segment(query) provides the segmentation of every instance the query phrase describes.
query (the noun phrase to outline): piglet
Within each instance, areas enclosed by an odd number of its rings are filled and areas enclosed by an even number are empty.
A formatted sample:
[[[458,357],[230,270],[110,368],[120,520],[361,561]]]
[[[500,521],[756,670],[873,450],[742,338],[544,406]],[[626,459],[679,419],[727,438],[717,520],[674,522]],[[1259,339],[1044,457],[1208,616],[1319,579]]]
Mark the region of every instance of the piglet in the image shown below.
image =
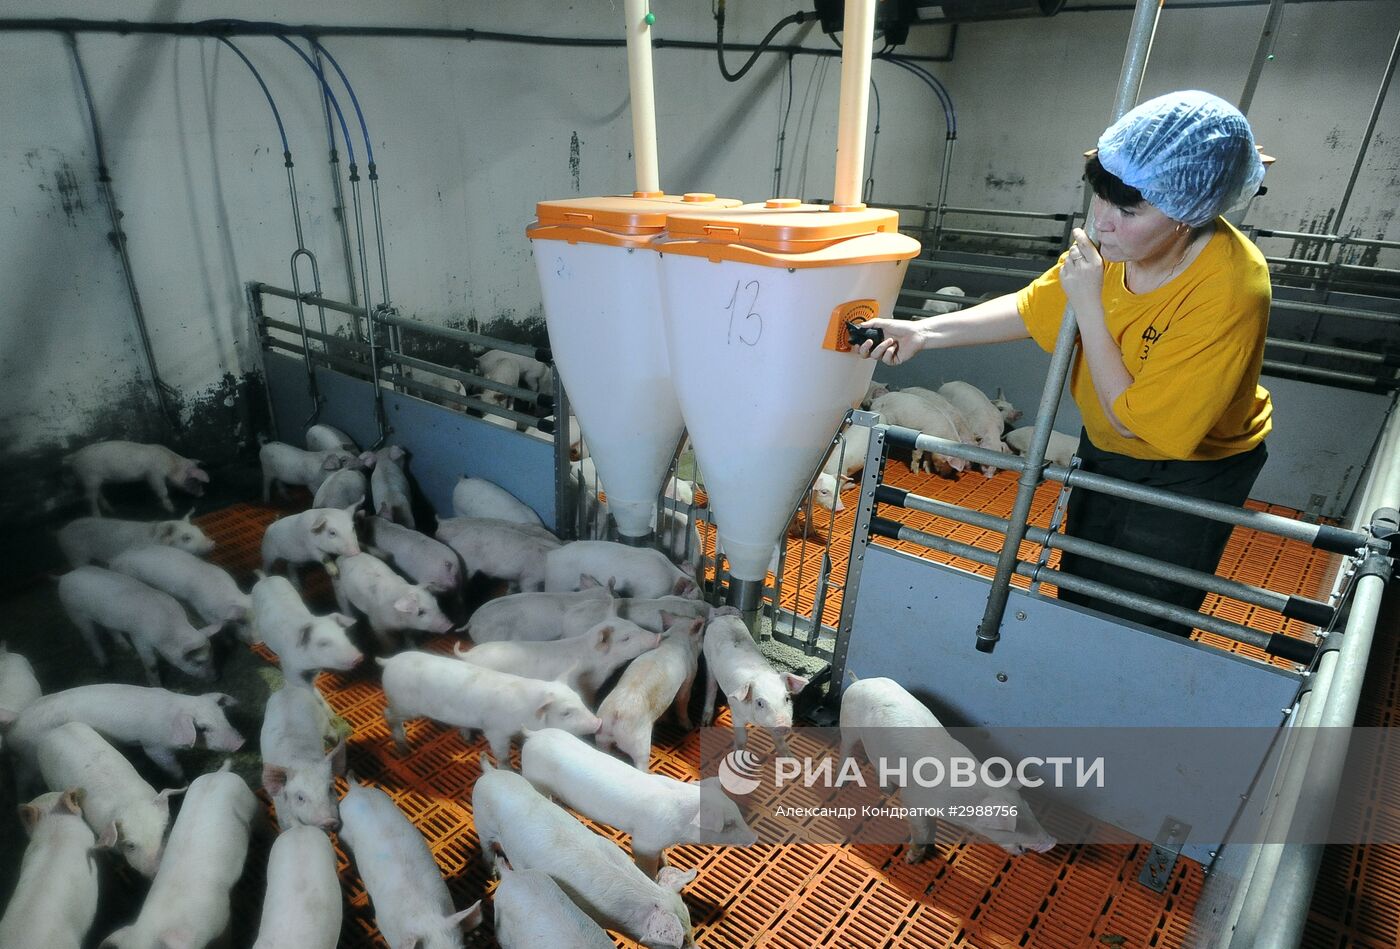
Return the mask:
[[[110,569],[128,575],[170,595],[190,606],[206,624],[246,624],[251,614],[250,597],[241,591],[229,573],[225,570],[181,549],[161,545],[135,548],[124,551],[111,560]]]
[[[0,924],[0,947],[7,949],[80,949],[95,918],[98,894],[98,870],[89,852],[95,847],[95,836],[82,817],[83,790],[77,788],[45,794],[19,807],[19,816],[29,838],[19,869],[19,878]]]
[[[1047,446],[1045,457],[1048,462],[1068,468],[1079,449],[1079,438],[1052,431]],[[1024,455],[1029,449],[1034,431],[1033,427],[1028,426],[1012,430],[1005,435],[1005,443],[1018,454]]]
[[[85,566],[63,575],[58,582],[59,599],[69,617],[78,628],[98,663],[105,666],[107,658],[98,636],[98,627],[105,628],[111,636],[125,632],[136,651],[151,685],[160,685],[158,659],[162,659],[188,675],[207,680],[215,677],[209,640],[222,628],[221,622],[196,629],[191,625],[183,608],[175,599],[128,576],[98,567]]]
[[[71,565],[77,567],[92,563],[108,563],[119,553],[132,548],[153,545],[171,546],[201,557],[212,552],[216,544],[193,522],[188,514],[182,519],[154,522],[121,520],[90,517],[76,519],[57,531],[58,545]]]
[[[481,922],[481,902],[457,913],[442,875],[421,833],[399,810],[388,795],[378,789],[360,785],[352,776],[341,808],[343,824],[339,839],[348,845],[372,903],[379,930],[389,946],[399,949],[462,949],[462,931],[476,928]]]
[[[576,541],[549,552],[545,559],[545,591],[550,592],[566,592],[578,590],[581,575],[615,578],[617,593],[629,597],[659,597],[669,595],[699,598],[700,590],[693,577],[671,563],[664,553],[651,548],[637,548],[605,541]]]
[[[204,947],[221,937],[229,925],[231,890],[242,874],[248,849],[251,823],[260,806],[243,779],[229,771],[228,761],[220,771],[199,776],[188,788],[158,871],[135,922],[112,933],[101,945],[101,949],[144,949],[167,946]]]
[[[254,641],[262,641],[277,654],[285,679],[308,682],[320,670],[347,671],[360,664],[364,656],[351,642],[345,631],[355,623],[353,618],[338,613],[319,617],[312,614],[287,579],[275,576],[262,576],[254,586],[251,596],[253,612],[251,634]]]
[[[601,721],[585,707],[578,694],[562,683],[530,679],[465,663],[451,658],[417,652],[405,652],[377,662],[383,667],[382,682],[387,702],[385,718],[401,752],[408,750],[404,721],[423,716],[460,729],[483,731],[494,757],[508,768],[511,740],[526,728],[558,727],[576,734],[595,734]]]
[[[314,508],[301,513],[280,518],[266,528],[261,545],[262,570],[269,574],[276,563],[284,561],[289,565],[289,573],[294,586],[299,586],[298,565],[308,563],[325,563],[341,556],[353,556],[360,553],[354,523],[358,506],[344,509]]]
[[[515,369],[520,386],[532,389],[537,392],[546,391],[552,386],[553,380],[552,370],[548,364],[525,355],[492,349],[488,349],[477,357],[478,372],[484,375],[503,366],[511,366]]]
[[[573,593],[520,593],[489,600],[474,611],[467,625],[467,633],[475,643],[504,641],[553,641],[571,634],[562,626],[565,616],[573,608],[582,604],[596,602],[602,606],[595,623],[585,625],[574,634],[580,633],[603,619],[613,595],[611,583],[605,586],[590,577],[580,577],[581,590]]]
[[[698,783],[680,781],[664,775],[643,773],[571,734],[553,728],[527,732],[521,751],[521,774],[539,790],[586,817],[630,834],[634,861],[648,878],[655,878],[662,861],[664,848],[678,844],[720,844],[748,846],[757,840],[734,801],[727,796],[715,777]]]
[[[972,437],[960,415],[955,410],[951,412],[914,392],[900,390],[877,398],[872,404],[871,411],[880,415],[884,423],[916,429],[922,433],[953,441],[971,444]],[[967,468],[968,463],[962,458],[930,453],[929,460],[935,472],[945,477],[953,477]],[[910,463],[911,471],[919,471],[923,462],[924,451],[914,450]]]
[[[840,721],[842,762],[851,757],[855,744],[862,743],[867,758],[878,767],[911,774],[915,760],[932,758],[946,763],[951,757],[976,760],[967,747],[951,737],[932,713],[919,701],[891,678],[868,678],[849,685],[842,694]],[[992,841],[1014,856],[1029,851],[1044,852],[1055,846],[1055,839],[1039,824],[1014,783],[1000,788],[979,787],[925,786],[915,783],[900,788],[900,804],[917,814],[910,817],[911,841],[904,860],[909,863],[921,862],[934,846],[937,818],[916,815],[933,813],[989,815],[943,818]],[[902,760],[904,768],[895,767]]]
[[[595,833],[541,794],[524,777],[495,769],[483,758],[482,771],[472,790],[473,816],[484,857],[493,865],[503,856],[515,870],[538,869],[548,874],[583,911],[605,928],[617,930],[648,947],[693,947],[690,916],[678,890],[695,878],[696,870],[682,872],[666,866],[654,881],[642,873],[614,842]]]
[[[672,704],[678,721],[685,731],[691,727],[687,709],[696,672],[702,640],[703,619],[686,620],[682,618],[670,624],[659,646],[634,660],[624,671],[621,678],[599,707],[598,715],[602,722],[595,740],[600,748],[607,750],[615,746],[632,760],[639,769],[646,771],[649,765],[653,725]]]
[[[730,703],[736,749],[742,749],[746,742],[747,725],[751,723],[768,729],[782,753],[787,754],[785,737],[791,730],[793,722],[793,697],[808,685],[807,680],[791,673],[780,673],[769,664],[755,644],[737,609],[723,606],[714,611],[704,635],[703,651],[708,672],[704,711],[700,724],[709,725],[712,720],[717,691],[722,688]]]
[[[338,450],[359,455],[359,448],[352,439],[342,431],[324,423],[309,426],[306,432],[305,440],[307,449],[311,451],[333,451]]]
[[[369,497],[369,482],[360,470],[342,469],[330,474],[315,491],[312,502],[312,508],[352,508],[365,504]]]
[[[938,388],[939,393],[961,412],[972,431],[976,444],[988,450],[1004,453],[1011,453],[1002,438],[1005,423],[1002,414],[980,389],[964,381],[951,381]],[[992,466],[982,466],[981,471],[990,478],[998,469]]]
[[[582,635],[549,642],[505,642],[485,643],[463,651],[460,643],[453,647],[458,658],[474,665],[535,679],[550,680],[558,679],[578,692],[585,702],[590,702],[596,692],[616,669],[658,645],[662,637],[628,621],[614,618],[600,623]]]
[[[375,548],[384,553],[394,568],[435,595],[454,593],[461,588],[461,569],[458,554],[445,544],[418,532],[381,517],[373,516],[365,519],[369,541]]]
[[[0,642],[0,734],[12,727],[20,714],[41,697],[42,691],[31,665],[23,655],[9,652],[5,643]]]
[[[463,477],[453,489],[452,504],[455,515],[463,517],[498,519],[543,527],[542,521],[534,511],[503,488],[486,479],[480,478]]]
[[[871,429],[863,425],[851,424],[845,430],[843,443],[834,445],[824,462],[823,471],[843,483],[852,475],[864,468],[868,448]]]
[[[560,547],[562,542],[541,528],[497,519],[463,518],[448,518],[439,520],[436,536],[460,555],[464,566],[464,579],[468,580],[480,573],[507,581],[523,592],[539,591],[544,585],[546,555]]]
[[[345,741],[337,735],[325,701],[309,686],[290,680],[267,700],[261,733],[262,785],[274,802],[279,826],[284,830],[295,825],[309,825],[331,833],[339,828],[338,803],[334,793],[333,775],[345,773]],[[328,740],[335,744],[328,753],[324,746]]]
[[[411,488],[403,466],[406,451],[401,446],[393,445],[372,453],[373,460],[370,481],[374,502],[374,511],[379,516],[411,528],[415,526],[411,505]]]
[[[411,584],[399,576],[382,561],[372,555],[363,553],[339,559],[333,582],[336,598],[342,613],[352,615],[352,607],[364,614],[381,650],[387,651],[394,647],[394,633],[401,631],[444,633],[453,631],[454,626],[425,587]]]
[[[497,860],[500,882],[493,895],[494,933],[500,949],[538,949],[542,947],[569,947],[573,949],[616,949],[613,940],[568,897],[549,875],[539,870],[513,870],[507,861]]]
[[[676,617],[708,619],[714,609],[702,600],[676,596],[666,596],[655,598],[618,598],[611,602],[605,600],[591,599],[571,606],[559,620],[563,636],[578,636],[610,615],[618,616],[657,633],[664,633]]]
[[[158,793],[140,777],[126,758],[89,726],[81,722],[70,722],[50,730],[39,740],[36,755],[38,767],[47,786],[54,788],[83,788],[82,817],[96,836],[98,848],[113,850],[132,867],[146,877],[153,877],[160,863],[165,831],[169,821],[169,798],[180,791],[164,790]]]
[[[264,442],[259,451],[262,474],[264,503],[270,502],[273,484],[282,487],[293,485],[305,486],[313,492],[334,472],[339,470],[363,468],[372,463],[373,456],[367,453],[359,455],[338,448],[318,451],[306,451],[281,442]]]
[[[242,747],[244,739],[227,719],[224,709],[237,703],[231,696],[221,693],[192,696],[161,689],[114,683],[104,683],[77,687],[45,696],[23,711],[10,733],[10,740],[20,749],[32,748],[51,729],[73,721],[84,722],[112,743],[140,745],[147,756],[177,782],[185,780],[174,750],[187,749],[199,745],[210,750],[232,752]]]
[[[334,850],[326,834],[312,826],[298,826],[284,831],[274,840],[268,862],[266,893],[257,940],[251,949],[336,949],[342,924],[343,899]]]
[[[185,458],[163,446],[125,441],[104,441],[87,446],[65,457],[63,461],[71,467],[82,486],[93,516],[100,517],[103,508],[110,510],[110,505],[102,495],[102,487],[107,483],[147,482],[165,510],[173,512],[174,507],[168,496],[167,483],[190,495],[202,496],[209,477],[198,461]]]

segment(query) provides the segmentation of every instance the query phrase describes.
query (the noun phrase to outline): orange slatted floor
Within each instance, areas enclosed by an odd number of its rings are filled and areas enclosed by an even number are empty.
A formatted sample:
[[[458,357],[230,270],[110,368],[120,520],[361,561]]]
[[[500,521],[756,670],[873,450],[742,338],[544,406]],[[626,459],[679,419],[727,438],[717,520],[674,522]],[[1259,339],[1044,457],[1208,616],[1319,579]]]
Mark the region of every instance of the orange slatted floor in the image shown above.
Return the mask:
[[[1088,946],[1181,947],[1205,878],[1199,864],[1179,861],[1164,894],[1155,894],[1135,882],[1147,855],[1147,846],[1059,846],[1047,853],[1010,857],[994,846],[972,842],[957,829],[941,823],[936,856],[915,867],[903,863],[903,847],[788,845],[747,848],[678,847],[669,853],[672,864],[700,871],[685,893],[700,946],[860,949],[867,947],[1033,947],[1075,949]],[[324,674],[318,683],[333,707],[352,726],[349,761],[360,780],[386,789],[427,838],[459,908],[489,892],[490,885],[480,861],[468,798],[484,743],[466,744],[458,733],[422,721],[409,725],[411,755],[397,755],[383,719],[384,694],[368,670],[354,678]],[[1362,941],[1363,932],[1400,932],[1400,912],[1350,920],[1345,909],[1357,901],[1356,878],[1382,866],[1400,878],[1400,857],[1368,852],[1327,858],[1345,876],[1342,894],[1332,882],[1319,888],[1319,897],[1344,906],[1335,929],[1315,917],[1316,946],[1381,946],[1395,943]],[[201,518],[200,525],[219,543],[216,559],[244,580],[256,565],[262,529],[282,511],[242,504]],[[366,894],[348,858],[340,851],[340,866],[349,903],[342,947],[381,947]],[[663,723],[657,731],[651,770],[682,778],[696,778],[699,738]],[[1281,547],[1269,555],[1269,586],[1315,594],[1327,571]],[[993,479],[967,477],[958,482],[940,482],[946,499],[973,497],[989,511],[1009,512],[1015,479],[1004,473]],[[1075,831],[1064,823],[1084,818],[1052,811],[1042,816],[1048,831],[1067,838]],[[1254,568],[1260,560],[1253,541],[1237,531],[1230,548]],[[1053,487],[1037,496],[1036,517],[1044,524],[1055,497]],[[832,565],[845,574],[840,528],[832,539]],[[267,840],[255,838],[249,865],[265,866]],[[909,480],[891,464],[891,480],[928,492],[928,479]],[[467,939],[470,946],[494,946],[485,928]],[[426,648],[447,650],[449,637],[429,641]],[[260,879],[240,889],[257,899]],[[325,598],[327,590],[312,584],[308,593]],[[625,838],[605,828],[596,829],[625,844]],[[241,911],[257,914],[256,904]]]

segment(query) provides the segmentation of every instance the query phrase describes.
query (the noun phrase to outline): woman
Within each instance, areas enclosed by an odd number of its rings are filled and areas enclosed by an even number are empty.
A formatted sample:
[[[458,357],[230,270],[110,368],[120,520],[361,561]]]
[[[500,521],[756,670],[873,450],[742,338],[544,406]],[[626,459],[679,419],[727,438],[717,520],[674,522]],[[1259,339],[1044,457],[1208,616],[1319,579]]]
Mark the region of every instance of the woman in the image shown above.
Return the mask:
[[[1044,349],[1053,349],[1066,302],[1073,308],[1081,341],[1071,375],[1071,392],[1084,420],[1079,453],[1085,470],[1184,495],[1241,506],[1264,463],[1272,410],[1268,392],[1258,385],[1270,303],[1268,266],[1255,245],[1219,215],[1256,193],[1264,171],[1247,121],[1233,106],[1205,92],[1177,92],[1145,102],[1106,130],[1086,164],[1086,176],[1095,194],[1091,211],[1100,243],[1075,228],[1073,245],[1053,268],[1022,290],[956,313],[915,321],[875,320],[886,339],[860,351],[895,366],[921,350],[1032,338]],[[1216,570],[1231,527],[1082,490],[1072,493],[1066,524],[1067,534],[1207,572]],[[1205,596],[1201,591],[1065,552],[1061,570],[1196,610]],[[1060,597],[1184,636],[1191,628],[1061,590]]]

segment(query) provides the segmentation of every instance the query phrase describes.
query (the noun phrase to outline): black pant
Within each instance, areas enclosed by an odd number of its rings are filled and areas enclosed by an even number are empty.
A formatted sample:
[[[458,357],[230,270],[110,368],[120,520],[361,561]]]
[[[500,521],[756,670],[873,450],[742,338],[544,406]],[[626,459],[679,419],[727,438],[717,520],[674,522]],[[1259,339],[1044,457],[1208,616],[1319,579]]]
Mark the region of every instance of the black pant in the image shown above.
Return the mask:
[[[1066,520],[1066,534],[1208,573],[1215,572],[1233,526],[1080,488],[1071,493]],[[1263,443],[1246,452],[1215,461],[1148,461],[1099,450],[1081,430],[1079,454],[1085,471],[1200,499],[1242,507],[1268,455]],[[1062,552],[1060,566],[1061,571],[1197,611],[1205,597],[1205,592],[1117,565]],[[1189,636],[1192,627],[1161,619],[1101,600],[1061,589],[1058,598],[1181,636]]]

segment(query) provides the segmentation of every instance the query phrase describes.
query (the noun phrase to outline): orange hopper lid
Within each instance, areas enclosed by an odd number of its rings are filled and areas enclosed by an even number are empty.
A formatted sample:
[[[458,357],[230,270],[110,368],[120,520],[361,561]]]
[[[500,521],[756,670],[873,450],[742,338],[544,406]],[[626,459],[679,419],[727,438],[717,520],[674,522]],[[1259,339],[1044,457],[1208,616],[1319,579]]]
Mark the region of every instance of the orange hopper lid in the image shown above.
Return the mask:
[[[715,211],[739,207],[742,202],[731,198],[719,198],[708,192],[692,192],[681,195],[647,194],[573,198],[539,202],[536,207],[537,220],[527,227],[527,238],[629,246],[645,243],[664,233],[669,217],[676,212],[703,209]]]
[[[803,204],[795,199],[773,198],[764,203],[730,208],[683,211],[670,215],[666,224],[667,239],[659,248],[662,252],[705,257],[711,260],[738,260],[755,264],[791,268],[832,266],[888,260],[895,261],[916,257],[920,249],[919,241],[898,232],[898,213],[892,210],[863,207],[837,210],[825,205]]]

